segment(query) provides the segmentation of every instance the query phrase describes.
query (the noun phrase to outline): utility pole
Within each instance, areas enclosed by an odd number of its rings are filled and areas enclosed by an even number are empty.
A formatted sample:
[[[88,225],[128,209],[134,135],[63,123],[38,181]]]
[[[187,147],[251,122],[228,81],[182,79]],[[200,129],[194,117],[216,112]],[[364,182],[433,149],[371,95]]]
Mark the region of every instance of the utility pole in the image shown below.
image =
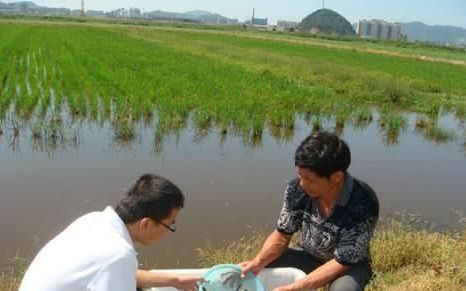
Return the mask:
[[[81,0],[81,16],[85,16],[86,15],[85,12],[85,7],[84,0]]]
[[[325,9],[325,0],[322,0],[322,9]]]
[[[251,21],[251,26],[250,24],[251,28],[252,28],[254,24],[255,14],[255,8],[253,8],[253,11]]]

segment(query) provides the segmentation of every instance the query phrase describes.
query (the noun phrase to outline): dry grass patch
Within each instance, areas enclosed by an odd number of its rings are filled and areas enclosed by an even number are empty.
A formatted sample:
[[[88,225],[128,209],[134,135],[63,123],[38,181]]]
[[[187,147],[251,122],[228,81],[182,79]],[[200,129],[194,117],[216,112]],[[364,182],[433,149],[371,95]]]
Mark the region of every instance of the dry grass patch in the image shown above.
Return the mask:
[[[416,230],[395,221],[376,231],[371,244],[375,276],[366,289],[370,291],[403,290],[419,291],[432,290],[463,290],[466,283],[466,232],[453,234],[449,233],[429,232],[425,230]],[[205,248],[197,250],[200,262],[200,267],[208,267],[221,263],[236,263],[253,258],[260,248],[268,232],[264,230],[259,230],[234,242],[223,243],[221,247],[210,244]]]

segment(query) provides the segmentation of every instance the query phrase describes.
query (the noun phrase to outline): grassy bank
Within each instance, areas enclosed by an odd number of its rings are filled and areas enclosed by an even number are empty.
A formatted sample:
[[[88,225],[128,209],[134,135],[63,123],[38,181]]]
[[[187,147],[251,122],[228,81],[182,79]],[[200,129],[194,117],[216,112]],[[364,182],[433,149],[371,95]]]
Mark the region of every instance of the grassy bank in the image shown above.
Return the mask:
[[[458,291],[463,290],[466,283],[466,232],[452,233],[429,232],[425,230],[414,229],[398,222],[394,222],[379,228],[376,232],[371,244],[375,276],[365,290],[372,291],[402,291],[407,290],[420,291],[431,290]],[[261,230],[232,242],[225,242],[220,245],[210,245],[198,250],[199,266],[207,268],[220,263],[235,263],[252,258],[260,248],[266,235],[266,230]],[[27,266],[27,261],[18,257],[11,260],[11,264],[3,269],[0,276],[0,290],[5,291],[17,290],[23,274]]]
[[[336,123],[352,122],[373,108],[380,112],[399,112],[389,116],[397,116],[407,112],[419,112],[434,121],[441,113],[452,112],[462,121],[466,111],[466,67],[445,62],[419,59],[417,48],[409,47],[405,49],[391,44],[377,43],[312,38],[198,26],[124,24],[117,22],[78,22],[9,19],[0,21],[0,58],[5,65],[0,67],[0,126],[3,131],[13,128],[12,121],[36,130],[31,135],[44,139],[43,127],[53,119],[71,120],[76,123],[111,123],[114,137],[129,141],[134,135],[135,123],[141,121],[154,127],[155,140],[184,128],[191,118],[200,134],[215,129],[224,134],[231,132],[242,134],[245,140],[254,140],[267,130],[279,138],[293,130],[296,116],[303,116],[310,122],[322,117],[335,119]],[[436,48],[422,47],[423,52],[430,52],[430,56],[441,56],[443,60],[460,60],[458,52]],[[384,124],[396,124],[380,120]]]
[[[29,261],[17,255],[13,258],[10,259],[8,265],[4,266],[0,271],[0,291],[17,291],[18,289],[25,271],[26,271]]]
[[[463,290],[466,283],[466,232],[454,234],[431,232],[413,229],[398,222],[394,222],[377,230],[371,244],[371,249],[373,257],[373,267],[376,274],[366,289],[370,291],[393,291],[416,290],[420,291],[431,290]],[[234,242],[228,242],[220,246],[209,246],[199,250],[200,265],[205,268],[216,264],[228,262],[235,263],[252,258],[260,248],[265,237],[265,232],[258,232]]]

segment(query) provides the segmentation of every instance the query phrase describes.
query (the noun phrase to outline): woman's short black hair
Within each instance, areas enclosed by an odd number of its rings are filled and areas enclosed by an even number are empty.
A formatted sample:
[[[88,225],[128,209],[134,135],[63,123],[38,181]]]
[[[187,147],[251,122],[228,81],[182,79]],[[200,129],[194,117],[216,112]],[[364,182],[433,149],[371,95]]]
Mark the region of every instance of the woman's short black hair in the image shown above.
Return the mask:
[[[305,138],[298,147],[295,153],[295,166],[307,168],[321,177],[329,178],[333,173],[339,171],[346,172],[351,162],[351,155],[350,150],[346,142],[339,138],[336,134],[327,132],[318,132]]]
[[[119,202],[115,209],[116,212],[126,225],[127,224],[133,223],[145,217],[151,218],[157,221],[160,221],[167,218],[170,214],[173,208],[184,208],[184,197],[180,189],[166,178],[151,174],[145,174],[139,178],[130,188],[127,192],[125,197]]]

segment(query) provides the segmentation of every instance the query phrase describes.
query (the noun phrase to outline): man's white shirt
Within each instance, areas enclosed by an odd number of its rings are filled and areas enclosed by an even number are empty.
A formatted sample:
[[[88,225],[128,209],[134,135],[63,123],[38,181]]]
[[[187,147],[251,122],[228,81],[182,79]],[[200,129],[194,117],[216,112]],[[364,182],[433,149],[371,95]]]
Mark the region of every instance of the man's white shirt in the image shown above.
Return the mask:
[[[90,213],[79,218],[71,224],[61,233],[43,247],[29,267],[24,277],[19,291],[71,291],[94,290],[105,291],[109,290],[116,291],[132,291],[136,289],[136,273],[138,264],[132,240],[124,223],[110,206],[103,211]]]

